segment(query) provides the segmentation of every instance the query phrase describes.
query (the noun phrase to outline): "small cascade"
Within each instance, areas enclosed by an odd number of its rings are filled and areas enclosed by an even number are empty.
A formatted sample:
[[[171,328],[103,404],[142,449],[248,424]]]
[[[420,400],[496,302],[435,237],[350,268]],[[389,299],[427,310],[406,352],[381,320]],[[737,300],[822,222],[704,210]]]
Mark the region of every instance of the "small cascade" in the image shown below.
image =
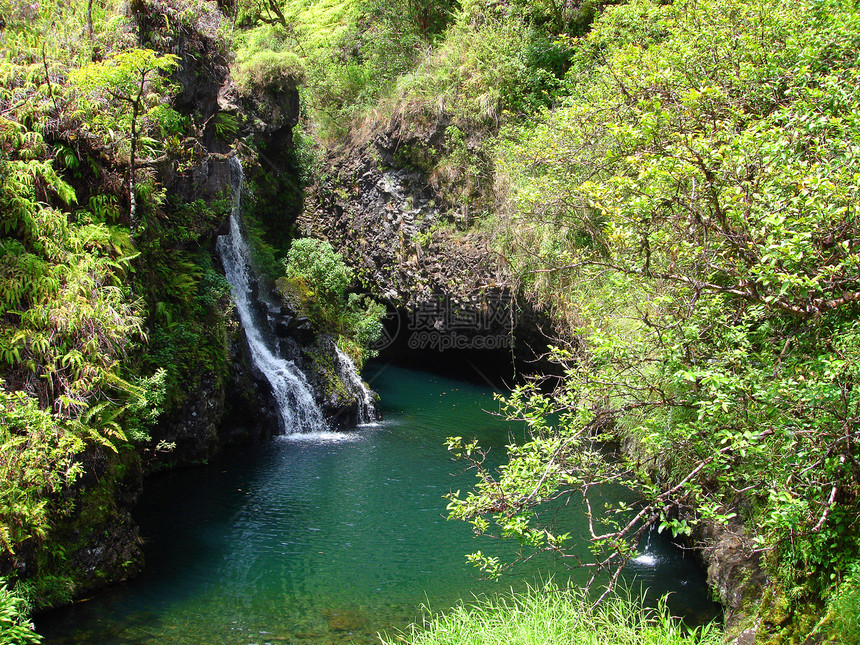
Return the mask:
[[[648,567],[654,567],[658,562],[658,558],[652,547],[652,537],[657,530],[657,525],[652,525],[648,530],[643,549],[640,541],[640,547],[641,553],[630,560],[631,564]]]
[[[349,391],[356,399],[358,403],[358,424],[368,424],[378,421],[373,396],[360,377],[352,360],[335,344],[335,349],[337,357],[337,368],[339,377]]]
[[[217,238],[217,250],[222,260],[226,278],[230,285],[235,305],[247,338],[253,363],[263,374],[271,385],[278,409],[282,433],[287,434],[298,432],[321,432],[327,430],[327,425],[318,406],[305,376],[293,362],[282,357],[271,334],[265,317],[260,315],[253,300],[251,286],[253,281],[249,247],[240,227],[240,212],[243,169],[237,157],[230,157],[233,198],[233,206],[230,218],[230,233]]]

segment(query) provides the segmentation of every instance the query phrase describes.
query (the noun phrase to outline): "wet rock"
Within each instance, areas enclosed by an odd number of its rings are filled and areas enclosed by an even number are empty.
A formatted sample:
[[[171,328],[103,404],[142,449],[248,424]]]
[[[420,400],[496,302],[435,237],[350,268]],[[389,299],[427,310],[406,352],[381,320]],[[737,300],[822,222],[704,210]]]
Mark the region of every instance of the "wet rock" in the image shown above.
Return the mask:
[[[316,336],[316,332],[310,321],[305,317],[300,316],[291,320],[287,327],[290,336],[296,339],[300,344],[304,345],[312,343]]]
[[[363,629],[367,624],[367,620],[365,616],[353,609],[340,609],[323,612],[327,619],[328,629],[335,632],[354,632]]]
[[[723,606],[725,623],[728,628],[744,625],[751,619],[744,610],[757,607],[763,595],[767,579],[759,554],[755,552],[751,543],[746,536],[742,525],[738,524],[727,526],[710,523],[703,526],[694,537],[704,547],[701,551],[703,562],[707,569],[708,583]]]
[[[276,335],[281,338],[285,338],[291,335],[291,325],[294,320],[292,316],[280,316],[274,323],[274,330]]]

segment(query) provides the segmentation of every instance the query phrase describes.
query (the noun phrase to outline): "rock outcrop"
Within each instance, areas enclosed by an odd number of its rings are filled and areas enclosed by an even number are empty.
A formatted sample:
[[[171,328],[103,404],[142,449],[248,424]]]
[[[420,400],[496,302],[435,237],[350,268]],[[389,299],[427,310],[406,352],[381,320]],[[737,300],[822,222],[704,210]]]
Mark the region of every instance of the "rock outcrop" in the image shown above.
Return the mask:
[[[514,354],[522,366],[544,352],[553,328],[548,318],[537,312],[521,294],[502,260],[491,247],[489,236],[478,227],[467,226],[462,206],[451,204],[439,183],[428,176],[427,171],[409,162],[404,149],[419,157],[438,149],[447,124],[443,118],[423,129],[408,129],[398,119],[359,143],[332,152],[327,159],[326,179],[311,188],[299,226],[303,234],[327,239],[377,297],[387,298],[390,309],[399,313],[401,333],[406,328],[408,349],[501,349]]]
[[[695,536],[697,543],[704,545],[700,552],[707,574],[708,584],[723,607],[725,624],[730,632],[749,628],[752,616],[748,612],[755,609],[762,597],[767,583],[767,579],[760,557],[746,536],[743,526],[739,524],[724,526],[711,523],[704,523]],[[745,639],[751,636],[748,632]]]

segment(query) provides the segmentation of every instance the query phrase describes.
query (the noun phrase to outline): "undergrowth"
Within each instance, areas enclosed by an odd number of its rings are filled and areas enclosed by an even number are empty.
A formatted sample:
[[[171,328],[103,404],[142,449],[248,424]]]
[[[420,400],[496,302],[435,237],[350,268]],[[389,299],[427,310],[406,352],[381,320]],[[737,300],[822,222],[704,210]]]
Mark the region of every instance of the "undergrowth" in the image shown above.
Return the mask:
[[[574,589],[565,589],[549,584],[541,588],[531,588],[525,592],[476,600],[431,617],[421,625],[414,625],[404,633],[381,636],[384,645],[406,643],[413,645],[606,645],[717,645],[723,642],[721,630],[713,624],[690,630],[670,615],[664,604],[655,609],[644,607],[640,600],[620,595],[609,597],[597,606],[583,593]]]

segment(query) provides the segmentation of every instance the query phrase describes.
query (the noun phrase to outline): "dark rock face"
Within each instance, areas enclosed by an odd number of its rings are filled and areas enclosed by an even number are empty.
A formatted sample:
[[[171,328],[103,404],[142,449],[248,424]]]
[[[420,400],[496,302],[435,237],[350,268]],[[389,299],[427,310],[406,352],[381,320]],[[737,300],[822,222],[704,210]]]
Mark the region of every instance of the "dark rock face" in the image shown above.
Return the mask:
[[[227,387],[230,394],[224,414],[220,421],[219,449],[225,446],[270,438],[278,427],[278,415],[270,385],[266,379],[253,365],[245,333],[235,320],[237,332],[231,344],[230,356],[231,360],[230,376]]]
[[[482,292],[505,284],[504,277],[481,236],[469,235],[456,238],[447,234],[430,235],[429,231],[444,220],[440,202],[422,173],[397,167],[385,150],[392,145],[381,135],[368,147],[349,151],[344,157],[332,159],[332,185],[317,187],[314,197],[316,202],[300,222],[305,233],[325,236],[381,295],[408,307],[432,298],[436,293],[450,294],[465,301]]]
[[[128,512],[109,518],[99,532],[93,534],[87,541],[85,546],[73,552],[70,558],[70,568],[77,573],[75,591],[79,596],[102,588],[107,584],[123,581],[139,573],[142,567],[142,555],[138,527]]]
[[[324,334],[318,334],[311,345],[299,344],[300,356],[298,361],[316,395],[318,404],[331,428],[346,428],[353,427],[358,423],[359,409],[359,402],[355,393],[351,392],[341,377],[337,362],[334,337]]]
[[[295,84],[277,84],[263,88],[256,94],[240,94],[233,85],[226,86],[221,90],[220,102],[223,109],[233,109],[240,110],[246,120],[246,127],[257,135],[269,151],[287,151],[293,148],[292,130],[298,122],[300,112],[299,97]]]
[[[153,446],[152,459],[147,466],[159,468],[183,464],[202,463],[213,457],[222,442],[219,433],[220,422],[225,410],[225,393],[224,386],[214,374],[205,373],[201,376],[199,381],[192,390],[188,392],[186,402],[172,414],[160,419],[157,427],[152,433],[164,447]]]
[[[315,329],[308,318],[296,311],[289,302],[283,300],[280,305],[271,308],[265,313],[268,324],[277,345],[280,356],[293,362],[304,374],[313,392],[324,417],[332,427],[348,427],[357,423],[359,405],[357,398],[342,381],[338,368],[334,338]],[[269,297],[277,301],[278,296],[273,293]],[[262,387],[269,388],[265,382]],[[259,379],[266,381],[260,374]]]
[[[63,588],[48,592],[47,602],[58,604],[68,600],[68,592],[79,596],[129,578],[140,571],[143,559],[138,528],[129,511],[137,500],[142,488],[143,475],[139,460],[127,451],[111,453],[92,448],[83,455],[84,475],[66,495],[64,503],[70,511],[66,519],[54,527],[51,536],[52,543],[64,545],[65,555],[59,558],[50,549],[46,551],[38,549],[23,555],[19,575],[23,577],[46,574],[56,576]],[[58,592],[60,597],[51,597]]]
[[[513,279],[490,246],[488,236],[478,230],[456,231],[451,224],[462,219],[462,208],[446,202],[441,189],[420,169],[399,163],[403,148],[430,150],[438,146],[446,126],[444,118],[423,130],[408,130],[398,120],[359,145],[331,153],[328,163],[330,180],[314,187],[299,223],[302,233],[327,239],[377,295],[387,299],[392,310],[407,311],[406,336],[411,351],[433,343],[436,349],[481,349],[484,345],[502,346],[504,337],[521,365],[544,353],[552,327],[547,317],[534,310],[520,295]]]
[[[181,2],[162,0],[149,0],[146,5],[144,44],[162,53],[170,53],[179,57],[179,64],[171,80],[181,88],[172,103],[175,110],[190,117],[198,132],[188,152],[192,161],[169,160],[160,165],[159,174],[168,194],[178,202],[188,202],[201,199],[207,202],[224,195],[230,184],[230,171],[225,156],[231,149],[231,142],[219,133],[218,126],[222,107],[219,100],[225,86],[229,86],[229,46],[217,30],[225,18],[214,6],[194,5],[195,23],[190,25]]]
[[[695,536],[698,543],[706,545],[701,550],[702,559],[707,571],[708,582],[724,609],[725,625],[730,629],[745,625],[751,617],[743,610],[757,607],[764,592],[767,580],[759,555],[754,552],[751,544],[744,534],[743,525],[721,526],[714,524],[705,524]]]

